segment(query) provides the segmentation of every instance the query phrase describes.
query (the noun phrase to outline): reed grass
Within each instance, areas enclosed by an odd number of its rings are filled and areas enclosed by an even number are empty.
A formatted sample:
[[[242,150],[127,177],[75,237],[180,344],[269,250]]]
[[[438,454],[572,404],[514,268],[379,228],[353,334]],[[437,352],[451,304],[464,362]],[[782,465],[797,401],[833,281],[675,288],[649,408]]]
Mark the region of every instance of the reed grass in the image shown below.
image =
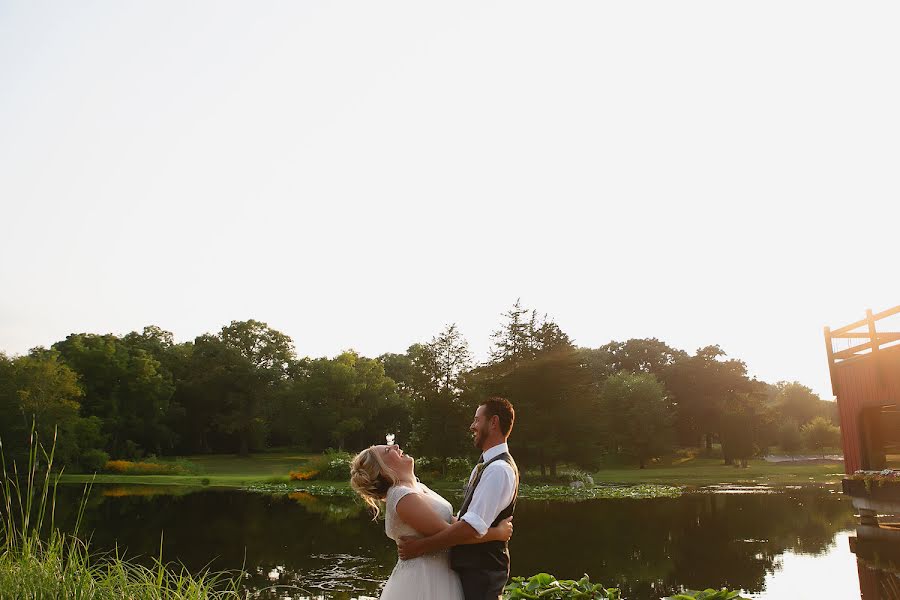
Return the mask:
[[[56,491],[61,473],[52,471],[56,437],[49,453],[38,441],[32,428],[29,447],[28,466],[21,474],[15,462],[8,466],[0,439],[0,464],[2,471],[0,514],[0,594],[1,598],[40,600],[47,599],[100,600],[113,599],[158,600],[233,599],[247,597],[240,591],[241,573],[215,572],[206,571],[198,575],[192,574],[182,565],[162,561],[162,537],[160,541],[160,553],[148,567],[120,557],[118,550],[105,553],[92,552],[78,536],[92,483],[85,484],[73,533],[67,534],[58,529],[55,522]]]

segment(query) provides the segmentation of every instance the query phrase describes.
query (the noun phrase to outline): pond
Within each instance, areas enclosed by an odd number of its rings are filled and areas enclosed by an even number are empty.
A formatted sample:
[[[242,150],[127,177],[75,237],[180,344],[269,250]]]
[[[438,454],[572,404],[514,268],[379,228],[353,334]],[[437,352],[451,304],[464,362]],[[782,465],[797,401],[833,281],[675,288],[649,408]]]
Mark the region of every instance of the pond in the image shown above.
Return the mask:
[[[811,597],[859,598],[855,559],[846,540],[855,523],[852,507],[836,488],[807,487],[770,490],[760,494],[738,489],[689,493],[678,498],[593,500],[580,502],[521,500],[517,509],[515,534],[510,547],[514,576],[548,572],[562,578],[579,578],[586,573],[595,581],[621,586],[626,599],[654,599],[676,591],[679,587],[726,586],[765,600]],[[145,486],[94,486],[82,527],[94,550],[127,549],[127,556],[155,557],[162,542],[163,561],[179,561],[195,572],[208,566],[214,570],[247,569],[247,588],[263,592],[258,597],[300,598],[319,597],[342,599],[377,597],[396,560],[396,548],[359,504],[348,498],[316,497],[303,492],[275,495],[228,490],[172,488]],[[82,488],[61,485],[57,510],[58,521],[71,528]]]

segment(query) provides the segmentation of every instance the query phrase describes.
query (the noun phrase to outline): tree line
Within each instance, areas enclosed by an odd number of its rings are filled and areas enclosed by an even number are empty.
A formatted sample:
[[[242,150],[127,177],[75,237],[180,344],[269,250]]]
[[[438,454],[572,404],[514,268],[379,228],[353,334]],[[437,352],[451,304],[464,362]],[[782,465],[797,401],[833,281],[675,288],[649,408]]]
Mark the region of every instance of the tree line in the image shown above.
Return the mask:
[[[49,347],[12,357],[0,353],[0,439],[8,455],[23,454],[33,422],[44,441],[57,434],[57,460],[76,469],[98,470],[107,460],[204,453],[247,453],[273,447],[292,447],[312,451],[359,448],[381,441],[389,431],[412,452],[444,461],[473,451],[466,427],[477,404],[493,394],[510,398],[518,410],[515,437],[517,460],[554,474],[560,462],[595,467],[602,458],[619,458],[643,465],[677,446],[711,447],[720,443],[725,462],[744,460],[768,446],[794,444],[803,426],[831,427],[822,444],[834,443],[835,407],[798,382],[767,383],[748,377],[745,362],[728,356],[715,344],[690,354],[653,338],[611,342],[598,348],[580,348],[554,321],[515,302],[492,337],[490,358],[477,365],[458,327],[451,324],[428,341],[411,345],[405,353],[366,357],[351,350],[332,358],[298,357],[290,337],[256,320],[234,321],[215,334],[205,334],[185,343],[175,343],[172,333],[153,325],[123,336],[75,333]]]

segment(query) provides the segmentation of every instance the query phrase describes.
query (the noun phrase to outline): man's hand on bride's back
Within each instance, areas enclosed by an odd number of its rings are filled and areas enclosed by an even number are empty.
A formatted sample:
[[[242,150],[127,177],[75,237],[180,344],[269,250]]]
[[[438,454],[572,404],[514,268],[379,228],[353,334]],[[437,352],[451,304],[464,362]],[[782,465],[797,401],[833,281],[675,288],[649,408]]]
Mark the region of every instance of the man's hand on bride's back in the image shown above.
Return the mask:
[[[397,541],[398,553],[400,559],[407,560],[421,556],[423,553],[420,547],[422,539],[411,536],[403,536]]]
[[[500,529],[502,541],[507,542],[512,537],[513,531],[513,526],[512,522],[513,518],[512,516],[505,519],[498,524],[498,528]]]

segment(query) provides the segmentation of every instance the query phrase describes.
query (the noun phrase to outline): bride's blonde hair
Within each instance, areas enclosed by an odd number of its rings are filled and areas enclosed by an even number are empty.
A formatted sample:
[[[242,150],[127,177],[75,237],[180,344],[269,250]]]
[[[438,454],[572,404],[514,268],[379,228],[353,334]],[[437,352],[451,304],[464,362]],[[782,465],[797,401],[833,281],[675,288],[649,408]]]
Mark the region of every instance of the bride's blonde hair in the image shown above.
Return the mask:
[[[396,474],[385,465],[374,446],[370,446],[356,455],[351,461],[350,472],[350,483],[351,487],[373,511],[373,520],[377,518],[380,512],[380,505],[385,500],[388,490],[393,484],[396,479]]]

